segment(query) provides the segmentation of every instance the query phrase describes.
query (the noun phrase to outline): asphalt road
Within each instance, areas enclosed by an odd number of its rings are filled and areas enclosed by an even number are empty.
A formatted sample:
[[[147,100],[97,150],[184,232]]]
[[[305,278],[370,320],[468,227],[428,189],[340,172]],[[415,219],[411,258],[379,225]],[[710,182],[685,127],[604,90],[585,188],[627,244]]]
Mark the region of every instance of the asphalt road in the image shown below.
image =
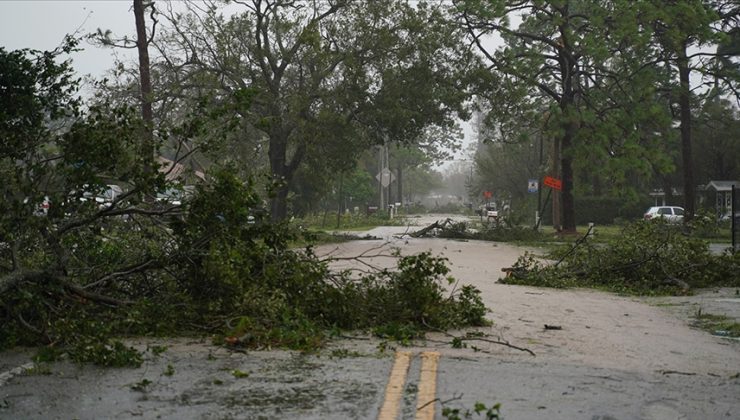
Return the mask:
[[[234,353],[196,341],[175,340],[163,342],[169,349],[160,356],[150,357],[141,369],[105,369],[61,363],[51,366],[51,374],[29,373],[16,376],[0,388],[0,419],[126,419],[131,418],[154,419],[250,419],[267,418],[336,419],[377,419],[381,413],[394,362],[395,349],[378,352],[376,341],[346,340],[319,355],[305,355],[281,351]],[[407,375],[402,380],[395,418],[418,419],[418,406],[430,403],[434,409],[433,418],[440,418],[443,407],[467,410],[482,402],[488,406],[501,402],[501,414],[508,419],[735,419],[740,409],[740,380],[738,376],[674,371],[639,372],[543,360],[527,355],[501,357],[483,354],[468,349],[450,350],[448,345],[432,350],[441,353],[437,369],[435,398],[417,399],[422,385],[421,353],[430,351],[430,347],[412,347],[396,349],[411,354]]]
[[[494,325],[477,330],[485,334],[484,340],[465,340],[463,348],[453,348],[453,336],[464,336],[462,331],[429,334],[426,340],[404,347],[359,333],[336,340],[318,354],[272,351],[239,352],[211,345],[209,339],[141,339],[129,343],[143,350],[165,345],[166,351],[157,355],[147,350],[144,365],[137,369],[104,369],[61,362],[39,368],[28,363],[31,351],[17,350],[0,354],[0,419],[188,419],[383,419],[441,419],[443,408],[469,410],[479,402],[489,407],[500,402],[504,419],[740,419],[740,342],[716,336],[691,327],[691,314],[699,310],[740,319],[740,299],[734,290],[712,290],[693,297],[631,298],[585,290],[549,290],[497,284],[502,267],[508,266],[525,250],[503,244],[394,237],[398,227],[373,232],[408,254],[426,249],[448,257],[455,277],[480,288]],[[379,239],[327,246],[316,251],[347,256],[385,241]],[[563,327],[557,331],[542,328],[547,323]],[[507,347],[494,341],[509,343],[521,349]]]

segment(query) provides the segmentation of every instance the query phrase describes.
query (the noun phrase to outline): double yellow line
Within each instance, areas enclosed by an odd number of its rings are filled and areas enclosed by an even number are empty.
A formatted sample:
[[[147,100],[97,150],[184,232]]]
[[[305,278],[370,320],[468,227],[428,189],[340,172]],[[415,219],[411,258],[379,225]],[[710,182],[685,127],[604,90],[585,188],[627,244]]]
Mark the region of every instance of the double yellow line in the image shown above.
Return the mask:
[[[421,369],[417,397],[417,403],[416,420],[430,420],[434,418],[436,387],[436,379],[439,356],[439,352],[421,352]],[[383,405],[378,416],[378,420],[396,420],[409,366],[413,356],[411,352],[401,351],[395,353],[395,359],[386,389]]]

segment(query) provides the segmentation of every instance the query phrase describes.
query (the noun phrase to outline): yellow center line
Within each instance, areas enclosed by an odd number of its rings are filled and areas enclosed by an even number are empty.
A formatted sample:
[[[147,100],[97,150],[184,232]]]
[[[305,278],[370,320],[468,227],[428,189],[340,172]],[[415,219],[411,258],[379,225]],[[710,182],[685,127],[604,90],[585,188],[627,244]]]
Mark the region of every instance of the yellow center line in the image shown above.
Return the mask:
[[[398,411],[403,389],[411,358],[411,352],[396,352],[394,363],[385,392],[384,403],[379,413],[378,420],[395,420],[398,416]]]
[[[416,420],[433,420],[435,412],[436,386],[436,381],[438,361],[440,356],[438,352],[423,352],[421,355],[421,368],[417,399],[417,407]]]

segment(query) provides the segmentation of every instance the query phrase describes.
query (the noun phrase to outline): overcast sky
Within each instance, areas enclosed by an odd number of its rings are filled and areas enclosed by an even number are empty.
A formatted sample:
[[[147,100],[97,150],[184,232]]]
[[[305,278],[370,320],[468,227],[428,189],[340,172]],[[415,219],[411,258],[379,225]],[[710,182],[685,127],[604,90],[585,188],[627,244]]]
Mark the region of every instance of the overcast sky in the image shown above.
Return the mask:
[[[132,0],[83,1],[43,0],[0,0],[0,45],[7,50],[26,48],[42,50],[51,50],[59,46],[66,34],[71,34],[78,30],[81,35],[94,32],[99,28],[112,30],[116,36],[131,35],[135,33],[134,19],[131,10]],[[73,55],[75,69],[81,74],[101,75],[113,65],[113,51],[109,49],[99,48],[84,42],[81,46],[85,50]]]

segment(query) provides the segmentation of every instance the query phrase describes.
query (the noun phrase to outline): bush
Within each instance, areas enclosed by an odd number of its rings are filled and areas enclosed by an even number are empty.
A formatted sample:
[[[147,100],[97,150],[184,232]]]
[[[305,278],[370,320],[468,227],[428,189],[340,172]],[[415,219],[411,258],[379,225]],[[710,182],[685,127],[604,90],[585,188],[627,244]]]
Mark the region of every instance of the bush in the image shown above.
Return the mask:
[[[578,197],[575,203],[575,219],[581,223],[587,223],[591,222],[599,224],[610,224],[615,223],[615,219],[625,220],[637,220],[643,217],[644,211],[652,205],[650,200],[643,200],[635,202],[626,202],[624,199],[615,197],[594,197],[585,196]]]
[[[168,335],[209,332],[217,334],[219,342],[258,348],[279,346],[306,351],[323,345],[327,331],[335,328],[395,331],[394,337],[421,333],[429,328],[439,329],[484,324],[485,308],[476,289],[468,286],[450,295],[445,293],[446,283],[452,283],[445,260],[426,254],[399,258],[397,270],[385,270],[355,278],[348,273],[334,273],[308,249],[296,250],[289,247],[301,234],[286,224],[269,224],[252,187],[224,171],[213,175],[213,184],[198,187],[181,218],[168,219],[170,230],[161,229],[154,220],[144,219],[136,223],[120,221],[107,225],[104,237],[98,229],[78,231],[66,237],[64,242],[72,251],[74,264],[68,266],[69,277],[58,277],[42,273],[10,284],[0,299],[0,347],[53,343],[56,348],[65,349],[72,360],[111,366],[131,366],[141,362],[138,353],[122,344],[117,338],[129,335]],[[126,260],[139,261],[150,257],[150,264],[140,271],[105,275]]]
[[[562,248],[550,256],[560,264],[542,264],[530,255],[526,255],[518,260],[510,277],[503,279],[504,283],[554,287],[597,287],[619,292],[639,294],[667,294],[686,293],[692,288],[715,286],[740,286],[738,257],[728,254],[720,257],[712,256],[705,241],[685,234],[680,226],[670,225],[660,220],[639,221],[625,227],[621,237],[611,240],[603,246],[592,243],[591,239],[584,238],[571,247]]]
[[[428,256],[400,260],[399,271],[387,271],[355,282],[347,274],[335,275],[308,250],[301,252],[288,248],[300,235],[287,224],[271,224],[252,185],[236,177],[234,168],[214,169],[207,182],[182,204],[155,201],[156,194],[171,188],[152,153],[141,153],[150,147],[185,158],[193,151],[211,153],[219,149],[219,142],[237,126],[232,106],[247,106],[251,94],[241,95],[216,107],[202,101],[174,124],[164,122],[148,128],[134,107],[110,105],[105,99],[83,106],[69,61],[60,57],[75,50],[78,40],[69,37],[59,49],[49,52],[22,50],[8,53],[0,47],[0,59],[7,70],[0,73],[0,174],[3,181],[0,205],[0,348],[18,345],[49,345],[40,357],[57,356],[66,351],[72,360],[112,366],[134,366],[141,362],[139,353],[117,339],[130,335],[221,333],[227,342],[253,346],[284,345],[293,348],[312,348],[323,342],[323,330],[334,326],[371,327],[381,323],[409,324],[414,327],[452,325],[473,320],[479,311],[474,291],[466,291],[464,304],[453,297],[442,298],[439,283],[445,264]],[[126,191],[100,204],[97,196],[109,182],[124,185]],[[375,310],[359,318],[353,312],[358,296]],[[152,134],[151,143],[141,141],[144,128]],[[42,203],[51,207],[40,212]]]

